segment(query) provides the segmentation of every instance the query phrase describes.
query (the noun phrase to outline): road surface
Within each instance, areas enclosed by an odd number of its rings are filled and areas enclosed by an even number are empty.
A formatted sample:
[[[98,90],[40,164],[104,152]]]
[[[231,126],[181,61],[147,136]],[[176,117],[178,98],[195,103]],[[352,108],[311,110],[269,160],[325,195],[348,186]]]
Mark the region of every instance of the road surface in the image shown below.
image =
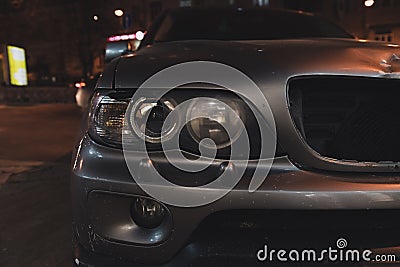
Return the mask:
[[[35,267],[49,266],[54,267],[71,266],[71,246],[69,180],[68,172],[73,144],[80,124],[81,112],[74,104],[48,104],[44,105],[20,106],[0,106],[0,234],[0,267],[6,267],[31,266]]]

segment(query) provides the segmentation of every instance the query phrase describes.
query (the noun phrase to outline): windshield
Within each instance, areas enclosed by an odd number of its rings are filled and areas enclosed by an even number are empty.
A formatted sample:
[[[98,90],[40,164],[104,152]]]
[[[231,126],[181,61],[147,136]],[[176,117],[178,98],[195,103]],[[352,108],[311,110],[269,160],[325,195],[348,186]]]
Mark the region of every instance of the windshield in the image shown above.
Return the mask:
[[[259,9],[244,10],[240,9],[223,9],[209,10],[187,9],[179,9],[171,12],[165,16],[154,38],[154,42],[162,42],[184,40],[263,40],[286,39],[315,38],[321,37],[332,38],[354,38],[337,26],[316,16],[298,13],[275,10]]]

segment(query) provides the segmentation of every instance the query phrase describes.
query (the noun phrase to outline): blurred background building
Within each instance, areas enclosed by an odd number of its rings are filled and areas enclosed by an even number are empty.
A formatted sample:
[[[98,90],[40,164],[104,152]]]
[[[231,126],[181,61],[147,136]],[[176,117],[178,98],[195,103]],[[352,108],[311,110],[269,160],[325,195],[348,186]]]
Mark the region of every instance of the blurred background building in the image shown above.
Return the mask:
[[[103,67],[103,58],[105,44],[109,36],[125,33],[132,33],[139,30],[144,31],[164,9],[182,6],[239,6],[243,7],[260,6],[295,9],[318,13],[332,20],[341,25],[354,35],[361,38],[400,43],[400,0],[394,0],[257,0],[86,0],[0,0],[0,43],[17,45],[25,48],[27,53],[29,79],[31,84],[62,84],[71,83],[82,77],[100,72]]]

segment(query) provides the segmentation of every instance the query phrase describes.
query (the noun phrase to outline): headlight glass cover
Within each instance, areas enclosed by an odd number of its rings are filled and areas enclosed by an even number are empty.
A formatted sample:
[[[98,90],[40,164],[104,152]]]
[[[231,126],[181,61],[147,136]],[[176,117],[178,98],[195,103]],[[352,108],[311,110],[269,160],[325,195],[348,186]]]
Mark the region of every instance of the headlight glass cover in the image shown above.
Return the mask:
[[[188,124],[188,129],[191,136],[198,142],[206,138],[212,139],[217,148],[224,148],[228,146],[233,142],[237,140],[240,135],[244,130],[242,126],[241,121],[245,122],[245,118],[243,110],[239,102],[234,99],[221,99],[224,101],[200,98],[200,99],[192,104],[188,111],[188,117],[197,119],[190,120]],[[233,130],[232,136],[229,135],[223,125],[226,125],[229,124]],[[235,115],[230,111],[234,111]],[[203,145],[207,145],[206,141]]]
[[[154,99],[141,97],[132,106],[130,113],[129,123],[135,134],[140,138],[150,143],[161,143],[161,137],[163,137],[165,141],[172,137],[177,133],[179,120],[172,120],[166,126],[166,117],[174,110],[175,106],[172,101],[163,99],[158,100]]]
[[[137,98],[135,103],[130,103],[133,90],[129,92],[113,92],[99,91],[93,96],[90,110],[89,133],[92,138],[99,143],[118,148],[122,148],[122,134],[125,140],[133,144],[146,141],[146,150],[151,151],[162,151],[161,135],[165,141],[179,134],[179,149],[199,156],[199,142],[204,139],[211,139],[216,145],[218,158],[229,158],[230,152],[230,145],[244,132],[243,123],[250,138],[250,150],[251,158],[258,158],[260,151],[260,130],[255,118],[250,109],[244,101],[234,94],[226,91],[218,90],[191,90],[177,89],[171,91],[161,99]],[[200,101],[194,101],[188,109],[173,117],[169,125],[164,125],[165,119],[180,103],[200,96]],[[230,129],[234,129],[229,136],[222,125],[230,124]],[[187,122],[182,128],[180,124],[188,117],[197,118]],[[217,101],[204,101],[203,97],[213,98]],[[232,112],[228,112],[229,108],[237,114],[232,117]],[[228,110],[225,105],[229,106]]]
[[[120,99],[116,99],[110,96],[100,93],[96,93],[92,99],[90,112],[89,117],[90,117],[89,126],[89,134],[97,141],[108,144],[112,146],[120,146],[122,142],[122,133],[125,123],[125,113],[129,103],[129,98],[128,100]]]

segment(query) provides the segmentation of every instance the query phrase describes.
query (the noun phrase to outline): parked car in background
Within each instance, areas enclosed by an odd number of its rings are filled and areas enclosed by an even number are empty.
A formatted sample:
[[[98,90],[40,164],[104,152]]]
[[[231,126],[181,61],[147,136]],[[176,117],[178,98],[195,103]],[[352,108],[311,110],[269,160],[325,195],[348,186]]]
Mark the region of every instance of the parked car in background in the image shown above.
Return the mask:
[[[399,45],[357,39],[335,25],[315,15],[302,12],[257,8],[252,9],[222,8],[182,8],[167,11],[154,23],[137,51],[116,58],[108,64],[95,89],[86,126],[73,157],[72,175],[73,231],[75,246],[75,263],[80,266],[246,266],[274,264],[287,267],[289,262],[281,262],[276,258],[262,262],[263,249],[300,248],[370,249],[371,260],[380,250],[397,256],[400,245],[398,219],[400,204],[400,138],[399,106],[400,86],[399,72],[394,67],[394,55],[400,55]],[[226,188],[215,182],[226,172],[228,180],[238,174],[243,162],[247,163],[239,180],[228,193],[203,205],[192,204],[194,199],[211,198]],[[155,97],[158,91],[180,79],[201,77],[206,72],[211,81],[222,79],[228,80],[231,88],[198,80],[173,88],[159,98]],[[174,66],[184,66],[181,75],[152,87],[141,88],[149,78],[174,70]],[[161,141],[178,137],[179,141],[174,149],[180,153],[168,155]],[[264,130],[272,134],[268,136],[275,141],[271,155],[263,154]],[[233,149],[247,132],[249,154]],[[269,169],[259,184],[253,180],[255,172]],[[153,169],[170,183],[157,184]],[[346,266],[368,266],[369,262],[346,262]],[[213,149],[216,153],[210,162],[202,154]],[[234,83],[243,72],[250,83]],[[324,258],[314,264],[320,266],[332,263]],[[215,72],[201,66],[219,66]],[[159,189],[160,196],[149,193],[154,188]],[[197,73],[184,71],[199,66]],[[189,168],[207,165],[194,172]],[[183,200],[183,206],[170,200]],[[307,267],[311,261],[297,263]],[[228,75],[234,69],[238,75]],[[188,106],[179,109],[187,100]]]
[[[87,109],[90,103],[91,96],[92,96],[98,79],[100,75],[100,72],[99,74],[88,76],[90,77],[84,78],[83,78],[75,83],[74,86],[77,90],[76,94],[75,95],[76,102],[79,107],[85,109]]]

